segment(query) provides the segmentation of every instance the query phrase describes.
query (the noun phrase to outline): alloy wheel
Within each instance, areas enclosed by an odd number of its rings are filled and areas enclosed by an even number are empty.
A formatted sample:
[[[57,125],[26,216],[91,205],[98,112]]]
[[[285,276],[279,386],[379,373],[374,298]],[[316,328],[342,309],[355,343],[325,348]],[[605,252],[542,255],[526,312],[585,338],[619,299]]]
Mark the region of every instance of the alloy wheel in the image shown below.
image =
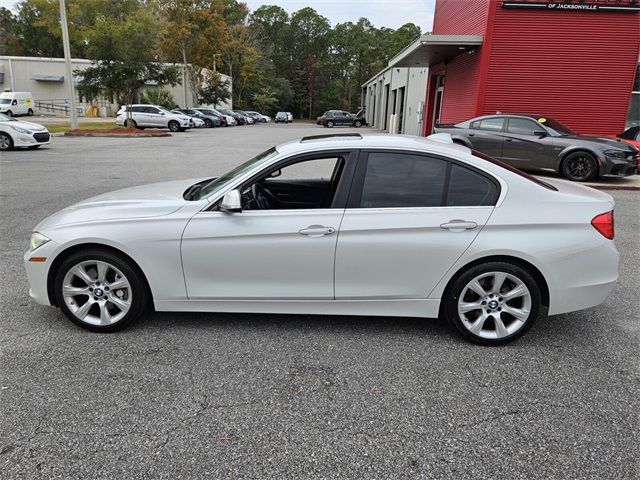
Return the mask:
[[[3,151],[10,150],[12,146],[12,144],[11,140],[9,136],[4,134],[0,134],[0,151]]]
[[[531,314],[532,306],[532,298],[531,293],[523,281],[511,274],[504,272],[494,271],[480,274],[474,278],[463,288],[458,300],[457,308],[459,317],[463,326],[472,334],[484,339],[495,340],[511,336],[524,327]]]
[[[579,155],[568,159],[567,158],[566,173],[572,178],[578,180],[588,179],[592,177],[594,173],[594,168],[593,161],[585,155]]]
[[[132,306],[132,287],[126,276],[117,268],[108,262],[95,260],[79,262],[67,271],[62,283],[62,296],[67,307],[74,316],[80,321],[91,325],[102,326],[111,325],[119,321],[125,316]]]

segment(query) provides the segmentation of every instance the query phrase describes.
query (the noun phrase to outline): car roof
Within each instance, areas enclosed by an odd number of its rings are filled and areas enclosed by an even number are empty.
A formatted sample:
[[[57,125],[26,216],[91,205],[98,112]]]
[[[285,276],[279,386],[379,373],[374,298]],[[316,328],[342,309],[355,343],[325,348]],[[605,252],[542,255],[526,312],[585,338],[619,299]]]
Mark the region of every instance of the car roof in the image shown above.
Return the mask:
[[[464,146],[452,143],[448,143],[423,137],[406,135],[366,134],[355,134],[318,135],[283,143],[276,146],[277,151],[283,154],[293,154],[319,150],[350,149],[377,149],[416,150],[444,155],[461,154],[470,154],[470,149]]]

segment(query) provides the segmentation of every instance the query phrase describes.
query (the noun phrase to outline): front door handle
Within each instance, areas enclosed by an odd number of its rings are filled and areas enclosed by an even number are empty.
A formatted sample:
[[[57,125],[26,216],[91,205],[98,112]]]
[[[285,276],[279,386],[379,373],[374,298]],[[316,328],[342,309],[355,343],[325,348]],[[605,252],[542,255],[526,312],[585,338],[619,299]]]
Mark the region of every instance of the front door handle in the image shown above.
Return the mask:
[[[476,222],[455,219],[445,223],[441,224],[440,227],[447,230],[454,231],[461,231],[474,229],[478,226]]]
[[[299,234],[312,237],[318,237],[335,233],[335,228],[331,227],[327,227],[320,225],[312,225],[303,229],[299,230]]]

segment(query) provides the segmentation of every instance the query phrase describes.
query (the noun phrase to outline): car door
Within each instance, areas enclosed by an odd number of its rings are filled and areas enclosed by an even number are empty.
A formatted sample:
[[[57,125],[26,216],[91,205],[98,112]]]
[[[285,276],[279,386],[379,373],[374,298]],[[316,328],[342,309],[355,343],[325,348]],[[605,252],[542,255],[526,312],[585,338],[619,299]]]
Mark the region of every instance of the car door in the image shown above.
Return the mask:
[[[470,123],[470,127],[467,131],[467,137],[471,144],[472,148],[495,158],[500,159],[502,154],[504,135],[505,117],[491,117],[476,120]]]
[[[336,254],[335,281],[336,299],[424,299],[474,240],[489,218],[499,194],[499,183],[482,172],[441,157],[426,154],[385,151],[372,151],[361,155],[347,207],[339,232]]]
[[[521,117],[508,117],[506,131],[504,135],[504,141],[502,149],[501,159],[517,168],[528,169],[539,169],[554,168],[557,158],[557,154],[554,149],[553,138],[548,133],[544,127],[532,119]]]
[[[145,108],[146,120],[149,126],[156,127],[166,127],[167,122],[164,115],[158,108],[151,106]]]
[[[199,300],[273,300],[334,299],[334,264],[337,233],[343,214],[357,156],[351,152],[332,152],[288,159],[268,169],[240,186],[244,209],[239,213],[224,213],[213,208],[199,213],[192,218],[185,229],[181,248],[186,285],[189,298]],[[288,166],[299,167],[302,162],[307,168],[304,178],[296,178],[296,182],[325,182],[328,186],[323,192],[332,191],[334,195],[313,206],[308,204],[306,197],[299,202],[294,197],[294,191],[283,189]],[[266,209],[253,198],[253,190],[257,185],[269,189],[269,181],[278,181],[281,189],[268,195],[286,192],[286,201],[268,199],[271,203]]]

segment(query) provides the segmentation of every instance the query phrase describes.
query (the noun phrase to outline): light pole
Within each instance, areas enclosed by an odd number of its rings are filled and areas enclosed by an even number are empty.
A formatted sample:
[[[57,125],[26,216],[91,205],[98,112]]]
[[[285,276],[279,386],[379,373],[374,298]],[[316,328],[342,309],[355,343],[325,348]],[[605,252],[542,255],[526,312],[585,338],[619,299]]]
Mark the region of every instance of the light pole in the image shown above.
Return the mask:
[[[64,54],[65,55],[66,75],[68,82],[68,93],[70,97],[71,121],[71,129],[78,129],[78,122],[76,108],[75,95],[73,81],[73,75],[71,63],[71,59],[70,46],[66,13],[65,0],[60,0],[60,18],[62,30]]]

